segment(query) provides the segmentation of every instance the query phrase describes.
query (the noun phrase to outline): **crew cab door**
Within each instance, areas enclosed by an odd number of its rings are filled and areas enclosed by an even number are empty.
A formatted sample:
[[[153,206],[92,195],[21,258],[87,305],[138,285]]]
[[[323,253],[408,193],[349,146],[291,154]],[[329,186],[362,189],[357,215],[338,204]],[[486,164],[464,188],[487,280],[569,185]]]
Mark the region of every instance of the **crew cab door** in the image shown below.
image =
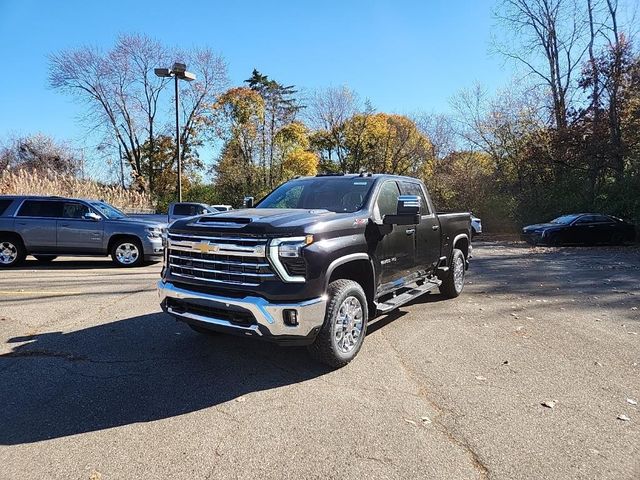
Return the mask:
[[[57,250],[56,231],[56,218],[61,214],[63,202],[58,200],[38,199],[27,199],[22,204],[17,211],[15,221],[15,227],[16,231],[22,238],[26,247],[28,252],[54,252]]]
[[[424,188],[420,183],[407,180],[400,181],[401,193],[404,195],[415,195],[421,197],[421,202],[420,223],[414,226],[415,246],[415,257],[416,269],[423,270],[431,270],[436,267],[441,255],[441,233],[439,221],[433,210],[430,200]]]
[[[415,238],[411,230],[415,230],[412,226],[394,225],[391,231],[380,239],[375,250],[375,255],[380,263],[380,291],[389,289],[385,286],[392,282],[402,283],[403,279],[411,274],[415,267]],[[383,183],[378,192],[374,205],[374,220],[381,225],[384,215],[394,215],[397,210],[398,198],[400,194],[398,183],[394,180],[388,180]]]
[[[98,220],[87,218],[87,214],[93,211],[84,203],[73,201],[65,201],[63,206],[62,213],[57,222],[57,243],[59,252],[78,253],[101,253],[102,247],[103,230],[104,220]]]

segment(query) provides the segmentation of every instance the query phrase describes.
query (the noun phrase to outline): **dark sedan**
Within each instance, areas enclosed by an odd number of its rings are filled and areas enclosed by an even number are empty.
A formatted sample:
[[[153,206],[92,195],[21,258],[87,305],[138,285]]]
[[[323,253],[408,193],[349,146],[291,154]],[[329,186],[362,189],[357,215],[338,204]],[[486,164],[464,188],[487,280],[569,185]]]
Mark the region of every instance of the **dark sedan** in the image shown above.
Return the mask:
[[[620,244],[635,240],[635,226],[618,218],[601,214],[583,213],[577,214],[564,215],[546,223],[526,226],[522,230],[522,238],[532,245],[542,244],[551,245],[574,244]]]

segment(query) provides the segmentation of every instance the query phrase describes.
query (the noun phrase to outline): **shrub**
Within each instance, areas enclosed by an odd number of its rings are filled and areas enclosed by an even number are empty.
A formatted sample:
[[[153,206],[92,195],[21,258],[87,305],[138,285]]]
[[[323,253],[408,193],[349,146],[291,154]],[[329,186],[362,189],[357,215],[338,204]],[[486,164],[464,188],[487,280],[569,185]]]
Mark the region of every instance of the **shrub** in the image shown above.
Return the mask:
[[[126,189],[116,185],[107,185],[89,180],[81,180],[75,177],[62,175],[51,171],[45,173],[22,170],[6,170],[0,174],[0,194],[9,195],[50,195],[71,197],[103,200],[125,211],[132,212],[155,212],[149,195]]]

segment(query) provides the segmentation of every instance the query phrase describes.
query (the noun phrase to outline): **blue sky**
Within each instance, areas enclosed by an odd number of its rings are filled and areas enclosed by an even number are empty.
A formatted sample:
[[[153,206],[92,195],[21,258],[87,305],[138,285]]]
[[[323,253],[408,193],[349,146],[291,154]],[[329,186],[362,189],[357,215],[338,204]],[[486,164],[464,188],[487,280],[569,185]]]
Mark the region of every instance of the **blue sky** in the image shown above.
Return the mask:
[[[83,130],[76,120],[83,108],[47,86],[47,54],[87,44],[109,48],[119,33],[146,33],[169,45],[210,47],[224,56],[228,63],[231,83],[238,84],[248,77],[254,67],[280,82],[308,89],[346,84],[373,103],[377,110],[402,113],[418,111],[447,111],[449,99],[460,89],[479,81],[491,89],[504,85],[512,74],[500,58],[489,54],[493,0],[347,1],[286,2],[282,1],[151,1],[0,0],[0,57],[5,73],[0,80],[0,140],[11,134],[25,134],[39,131],[66,140],[81,141]]]

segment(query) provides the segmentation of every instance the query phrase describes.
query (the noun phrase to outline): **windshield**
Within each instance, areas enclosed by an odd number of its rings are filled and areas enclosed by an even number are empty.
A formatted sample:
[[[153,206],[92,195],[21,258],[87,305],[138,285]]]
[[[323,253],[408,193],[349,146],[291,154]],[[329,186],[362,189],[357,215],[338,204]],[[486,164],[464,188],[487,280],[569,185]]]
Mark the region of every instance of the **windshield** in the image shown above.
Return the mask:
[[[91,206],[98,210],[100,213],[108,219],[119,219],[128,216],[116,208],[104,202],[90,202]]]
[[[558,224],[562,224],[566,225],[569,224],[579,217],[579,215],[564,215],[553,220],[549,223]]]
[[[361,209],[364,203],[373,183],[373,179],[358,177],[341,178],[321,177],[297,180],[283,184],[272,192],[259,203],[255,208],[286,208],[309,209],[324,209],[335,212],[354,212]]]

